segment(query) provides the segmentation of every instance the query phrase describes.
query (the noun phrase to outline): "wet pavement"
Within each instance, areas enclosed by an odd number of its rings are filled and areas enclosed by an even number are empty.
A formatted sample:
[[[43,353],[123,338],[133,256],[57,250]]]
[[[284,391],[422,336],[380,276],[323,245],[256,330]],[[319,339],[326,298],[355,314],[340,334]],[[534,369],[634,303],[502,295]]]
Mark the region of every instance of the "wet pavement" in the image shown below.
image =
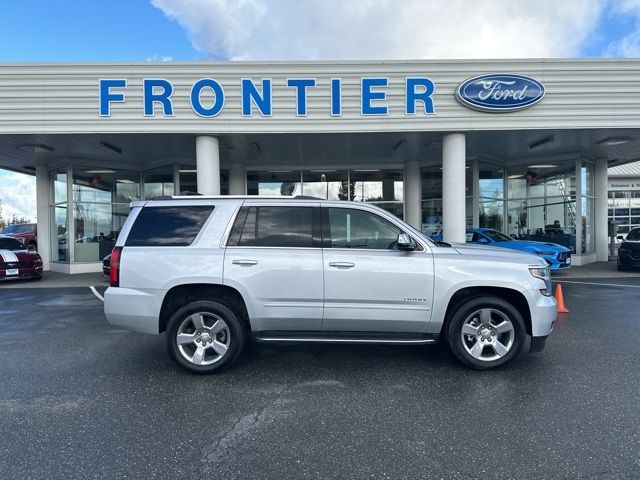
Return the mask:
[[[615,279],[616,287],[592,283],[613,283],[611,278],[592,277],[587,284],[564,283],[564,296],[571,313],[561,316],[544,352],[521,357],[500,370],[481,373],[458,366],[445,347],[327,346],[252,346],[233,369],[216,376],[195,376],[178,369],[165,354],[165,338],[132,333],[108,325],[99,301],[88,288],[0,288],[0,478],[115,478],[318,479],[322,478],[457,479],[605,479],[640,478],[640,357],[640,281],[636,278]]]

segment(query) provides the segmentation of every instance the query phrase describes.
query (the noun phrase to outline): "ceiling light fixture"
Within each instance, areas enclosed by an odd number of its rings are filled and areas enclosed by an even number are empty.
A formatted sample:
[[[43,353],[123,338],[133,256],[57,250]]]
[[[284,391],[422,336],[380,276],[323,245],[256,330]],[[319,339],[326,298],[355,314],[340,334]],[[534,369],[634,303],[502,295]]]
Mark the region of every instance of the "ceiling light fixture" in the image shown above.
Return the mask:
[[[524,175],[522,174],[513,174],[515,175],[510,175],[506,178],[510,179],[513,179],[524,178]]]
[[[603,139],[596,142],[597,145],[614,146],[620,145],[628,142],[632,139],[628,137],[609,137],[604,139]]]
[[[393,147],[393,151],[395,151],[403,145],[407,141],[404,139],[400,139]]]
[[[553,135],[546,137],[534,142],[530,144],[529,145],[529,149],[532,150],[540,147],[546,144],[551,143],[555,141],[555,137]]]
[[[100,144],[102,147],[114,152],[118,154],[122,154],[122,149],[109,143],[105,142],[100,142]]]
[[[553,164],[534,164],[529,166],[528,168],[536,168],[540,169],[553,168],[557,167],[557,165]]]
[[[197,173],[197,169],[179,169],[179,173]]]
[[[116,173],[115,170],[103,169],[101,170],[89,170],[85,171],[85,173],[94,174],[107,174]]]
[[[115,183],[128,184],[132,184],[136,182],[126,179],[119,179],[115,181],[117,182]]]
[[[378,172],[381,170],[377,169],[355,169],[352,171],[357,172]]]
[[[27,144],[25,145],[21,145],[17,147],[20,150],[28,152],[39,153],[45,153],[52,152],[55,150],[54,148],[44,144]]]

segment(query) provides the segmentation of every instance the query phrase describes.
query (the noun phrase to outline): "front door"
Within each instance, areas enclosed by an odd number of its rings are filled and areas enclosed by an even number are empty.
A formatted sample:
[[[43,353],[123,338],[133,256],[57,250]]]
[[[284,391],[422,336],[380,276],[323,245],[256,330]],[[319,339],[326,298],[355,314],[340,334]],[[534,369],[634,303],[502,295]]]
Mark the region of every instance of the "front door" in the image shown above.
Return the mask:
[[[430,251],[419,243],[415,251],[402,251],[397,249],[396,242],[398,235],[406,232],[397,224],[369,208],[337,207],[322,207],[323,215],[324,288],[325,294],[322,329],[326,331],[379,332],[425,332],[430,319],[433,290],[433,257]]]
[[[237,216],[230,234],[224,261],[224,283],[239,290],[246,300],[254,331],[317,331],[321,329],[323,306],[323,275],[322,252],[320,245],[320,208],[316,204],[292,205],[279,201],[277,206],[244,203]]]

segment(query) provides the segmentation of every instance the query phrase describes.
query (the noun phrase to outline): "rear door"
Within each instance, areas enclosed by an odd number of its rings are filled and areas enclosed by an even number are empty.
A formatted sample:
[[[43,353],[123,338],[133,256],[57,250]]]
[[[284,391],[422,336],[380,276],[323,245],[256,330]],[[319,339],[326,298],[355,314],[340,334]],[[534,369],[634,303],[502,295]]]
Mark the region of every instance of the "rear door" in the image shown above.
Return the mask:
[[[320,209],[318,204],[296,201],[283,203],[245,203],[238,212],[228,239],[224,263],[224,283],[239,290],[247,301],[253,328],[257,331],[317,331],[321,329],[323,306],[323,270],[321,240]]]
[[[399,233],[409,233],[416,241],[417,237],[410,232],[403,231],[402,227],[374,211],[349,207],[322,207],[324,259],[325,276],[324,281],[325,298],[323,331],[375,332],[425,332],[430,318],[432,302],[434,274],[433,257],[427,246],[417,241],[418,248],[413,251],[397,250],[396,241]]]

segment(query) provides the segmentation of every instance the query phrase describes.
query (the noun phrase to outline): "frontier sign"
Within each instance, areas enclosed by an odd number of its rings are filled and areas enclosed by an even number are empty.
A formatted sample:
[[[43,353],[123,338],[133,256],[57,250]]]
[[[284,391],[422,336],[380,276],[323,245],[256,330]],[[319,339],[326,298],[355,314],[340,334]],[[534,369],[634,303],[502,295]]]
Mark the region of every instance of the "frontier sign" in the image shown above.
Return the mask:
[[[200,78],[188,88],[181,92],[169,80],[162,78],[144,78],[142,82],[142,106],[145,117],[152,117],[158,114],[168,117],[174,116],[172,94],[188,95],[193,112],[202,117],[215,117],[224,111],[226,99],[226,93],[222,83],[213,78]],[[307,102],[309,94],[312,90],[322,89],[329,100],[325,111],[336,117],[342,116],[342,78],[332,78],[321,83],[315,78],[287,78],[282,86],[291,90],[294,94],[295,100],[289,107],[300,117],[305,117],[308,111]],[[273,110],[273,78],[263,78],[258,81],[243,77],[233,89],[239,93],[240,109],[243,117],[252,117],[255,113],[263,117],[271,117]],[[404,114],[409,115],[423,114],[428,115],[436,114],[433,97],[435,90],[435,83],[427,77],[407,77],[402,80],[404,84],[405,103]],[[361,77],[360,82],[360,115],[365,116],[388,116],[387,91],[390,81],[388,77]],[[113,104],[126,101],[128,84],[127,79],[121,78],[99,79],[99,114],[103,117],[110,117]]]

